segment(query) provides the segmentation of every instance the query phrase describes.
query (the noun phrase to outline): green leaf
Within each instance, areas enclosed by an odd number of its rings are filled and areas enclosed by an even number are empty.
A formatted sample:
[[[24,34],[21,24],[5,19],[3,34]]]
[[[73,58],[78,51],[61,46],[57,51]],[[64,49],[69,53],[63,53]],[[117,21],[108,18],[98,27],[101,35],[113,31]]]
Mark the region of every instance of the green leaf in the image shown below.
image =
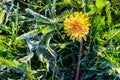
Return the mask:
[[[72,42],[66,42],[64,43],[58,44],[61,49],[67,48],[65,47],[72,44]]]
[[[97,69],[95,68],[97,67],[92,66],[94,67],[92,67],[88,69],[92,71]]]
[[[28,13],[39,19],[40,19],[41,22],[45,23],[49,23],[50,21],[50,19],[46,17],[45,16],[35,12],[35,11],[32,10],[28,8],[26,9],[25,9],[27,13]]]
[[[115,37],[119,35],[120,37],[120,29],[113,29],[111,30],[110,30],[104,33],[103,37],[107,39],[108,40],[112,39],[113,38],[117,38]]]
[[[102,62],[99,66],[99,68],[104,69],[109,67],[110,65],[110,63],[108,62],[104,62],[106,61]]]
[[[105,41],[106,40],[101,39],[100,36],[96,36],[95,38],[97,39],[98,44],[104,45]]]
[[[44,35],[54,30],[54,28],[50,27],[46,27],[42,29],[42,34],[44,34]]]
[[[21,15],[19,21],[22,22],[29,22],[33,20],[33,19],[28,17],[22,16]]]
[[[106,5],[107,1],[105,0],[96,0],[96,6],[99,14],[100,13],[101,13],[102,10],[105,5]]]
[[[34,31],[31,31],[20,36],[15,39],[17,40],[21,40],[25,39],[30,38],[36,35],[38,32],[37,30],[32,30]]]
[[[30,59],[31,61],[31,57],[32,58],[34,54],[32,53],[24,57],[19,59],[20,62],[27,63]]]
[[[86,74],[85,79],[89,78],[93,76],[98,72],[95,71],[90,71]]]
[[[118,23],[112,26],[114,28],[119,28],[120,27],[120,23]]]
[[[96,25],[94,25],[96,28],[97,32],[100,31],[100,32],[103,31],[104,27],[105,29],[105,16],[102,16],[102,17],[98,15],[98,16],[95,17],[95,20],[94,24]]]
[[[19,64],[20,65],[22,64],[20,63],[15,60],[11,61],[13,60],[6,59],[2,57],[0,57],[0,64],[3,65],[11,67],[18,68]]]
[[[73,2],[70,0],[64,0],[62,1],[66,4],[71,4]]]
[[[0,23],[2,23],[4,19],[5,15],[5,12],[7,11],[0,10]]]
[[[106,7],[107,20],[108,26],[110,26],[112,22],[111,9],[110,3],[108,3]]]
[[[57,58],[57,53],[49,46],[50,42],[50,41],[52,37],[51,35],[47,35],[46,38],[46,48],[55,59]]]

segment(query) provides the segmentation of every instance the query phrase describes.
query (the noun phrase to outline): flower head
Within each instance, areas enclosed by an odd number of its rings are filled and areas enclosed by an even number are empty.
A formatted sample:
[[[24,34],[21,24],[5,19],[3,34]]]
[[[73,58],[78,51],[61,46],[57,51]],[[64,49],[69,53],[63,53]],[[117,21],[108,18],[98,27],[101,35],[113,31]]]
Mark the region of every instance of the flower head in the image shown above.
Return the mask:
[[[70,17],[65,19],[64,24],[64,28],[68,36],[70,36],[70,40],[71,38],[74,42],[74,40],[80,41],[83,37],[84,40],[86,40],[86,35],[87,35],[89,31],[89,27],[90,25],[88,16],[82,13],[83,12],[78,13],[80,12],[74,12],[72,16],[71,14]]]

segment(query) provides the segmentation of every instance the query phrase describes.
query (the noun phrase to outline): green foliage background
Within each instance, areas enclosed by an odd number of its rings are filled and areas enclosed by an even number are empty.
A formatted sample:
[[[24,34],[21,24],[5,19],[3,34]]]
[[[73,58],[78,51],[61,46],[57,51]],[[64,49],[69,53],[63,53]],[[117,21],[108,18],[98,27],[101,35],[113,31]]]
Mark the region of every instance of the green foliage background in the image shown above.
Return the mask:
[[[63,23],[64,19],[70,15],[74,12],[78,11],[79,12],[83,12],[89,15],[91,25],[89,33],[87,36],[87,41],[84,41],[82,55],[80,70],[80,74],[81,80],[120,80],[120,1],[118,0],[0,0],[0,79],[5,80],[18,80],[16,79],[25,80],[74,80],[76,72],[77,61],[79,49],[79,42],[75,41],[71,41],[62,28],[64,27]]]

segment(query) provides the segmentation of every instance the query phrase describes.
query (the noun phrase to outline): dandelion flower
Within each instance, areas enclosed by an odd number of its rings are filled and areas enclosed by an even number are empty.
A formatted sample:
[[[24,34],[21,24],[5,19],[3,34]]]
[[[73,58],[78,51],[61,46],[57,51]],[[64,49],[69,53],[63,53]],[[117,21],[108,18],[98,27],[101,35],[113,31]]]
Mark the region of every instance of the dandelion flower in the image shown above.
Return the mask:
[[[89,31],[89,27],[90,25],[88,16],[82,13],[83,12],[78,13],[80,12],[74,12],[72,16],[71,14],[70,17],[65,19],[64,23],[64,27],[65,31],[66,32],[69,37],[70,35],[70,40],[71,38],[74,42],[74,40],[80,41],[83,37],[84,40],[86,40],[86,35],[87,35]]]

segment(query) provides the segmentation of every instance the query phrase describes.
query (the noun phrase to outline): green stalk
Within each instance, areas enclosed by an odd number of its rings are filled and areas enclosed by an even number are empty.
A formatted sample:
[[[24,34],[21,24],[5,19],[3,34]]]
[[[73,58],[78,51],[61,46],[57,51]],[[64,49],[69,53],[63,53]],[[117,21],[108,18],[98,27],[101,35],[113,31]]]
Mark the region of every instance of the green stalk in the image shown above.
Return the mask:
[[[79,78],[80,70],[80,66],[82,53],[80,52],[82,52],[83,40],[82,38],[80,42],[80,47],[78,57],[78,61],[77,65],[76,76],[75,80],[81,80]]]

